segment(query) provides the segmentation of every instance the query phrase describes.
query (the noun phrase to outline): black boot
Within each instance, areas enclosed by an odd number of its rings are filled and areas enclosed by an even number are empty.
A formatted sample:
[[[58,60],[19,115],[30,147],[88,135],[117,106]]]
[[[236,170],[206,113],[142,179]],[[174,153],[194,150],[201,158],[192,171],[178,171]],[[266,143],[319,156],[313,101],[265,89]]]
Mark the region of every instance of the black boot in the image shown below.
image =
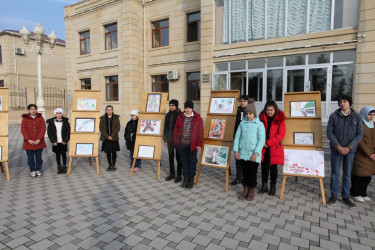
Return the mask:
[[[116,167],[113,163],[111,171],[116,171]]]
[[[175,174],[170,173],[169,176],[168,175],[165,179],[165,181],[169,181],[175,178]]]
[[[107,169],[105,170],[108,171],[112,171],[112,165],[109,165]]]
[[[62,170],[61,165],[58,165],[57,168],[57,174],[62,174]]]
[[[174,181],[176,183],[182,182],[181,181],[182,179],[181,175],[177,175]]]
[[[67,173],[67,166],[65,165],[63,165],[61,169],[62,169],[62,173],[65,174]]]
[[[188,180],[186,187],[186,188],[190,189],[193,188],[194,182],[194,177],[189,177]]]
[[[267,183],[266,182],[262,182],[262,186],[258,193],[261,194],[269,192],[268,191]]]
[[[270,196],[274,196],[276,191],[276,185],[275,184],[271,184],[270,188],[269,193]]]
[[[188,177],[183,176],[185,177],[184,178],[183,182],[181,186],[183,188],[187,188],[188,181]]]

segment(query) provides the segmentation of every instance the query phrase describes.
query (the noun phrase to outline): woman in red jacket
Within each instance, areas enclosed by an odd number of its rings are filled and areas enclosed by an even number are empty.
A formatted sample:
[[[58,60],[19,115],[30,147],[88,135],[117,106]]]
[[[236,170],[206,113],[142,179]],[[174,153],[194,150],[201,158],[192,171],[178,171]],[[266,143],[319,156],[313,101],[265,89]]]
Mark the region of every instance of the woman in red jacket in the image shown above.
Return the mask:
[[[28,114],[23,114],[22,117],[21,132],[24,138],[23,149],[26,150],[28,158],[28,163],[32,177],[42,176],[41,169],[43,162],[41,154],[42,154],[43,148],[46,148],[44,137],[46,130],[46,124],[44,119],[41,113],[37,113],[37,106],[34,104],[30,104],[28,107]]]
[[[263,148],[262,155],[263,155],[262,164],[262,186],[259,192],[260,194],[268,192],[268,178],[269,172],[271,177],[271,183],[269,193],[269,195],[275,195],[276,189],[276,183],[277,179],[278,171],[277,165],[284,165],[284,151],[282,141],[285,136],[286,129],[285,120],[285,116],[283,112],[279,110],[277,104],[272,100],[266,103],[264,108],[262,112],[260,113],[259,118],[263,123],[266,131],[266,142]]]

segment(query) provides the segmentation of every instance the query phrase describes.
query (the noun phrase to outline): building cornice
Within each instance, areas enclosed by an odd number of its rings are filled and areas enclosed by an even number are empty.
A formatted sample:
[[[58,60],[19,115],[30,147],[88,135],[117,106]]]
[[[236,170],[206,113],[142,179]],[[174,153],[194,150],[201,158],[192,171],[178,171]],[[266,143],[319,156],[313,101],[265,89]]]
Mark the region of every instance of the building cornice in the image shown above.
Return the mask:
[[[114,4],[115,3],[123,1],[121,0],[110,0],[108,1],[95,6],[90,7],[80,11],[78,11],[73,14],[69,16],[70,15],[65,16],[64,19],[67,18],[73,17],[88,13],[104,7],[108,5]],[[67,7],[69,7],[68,5]]]

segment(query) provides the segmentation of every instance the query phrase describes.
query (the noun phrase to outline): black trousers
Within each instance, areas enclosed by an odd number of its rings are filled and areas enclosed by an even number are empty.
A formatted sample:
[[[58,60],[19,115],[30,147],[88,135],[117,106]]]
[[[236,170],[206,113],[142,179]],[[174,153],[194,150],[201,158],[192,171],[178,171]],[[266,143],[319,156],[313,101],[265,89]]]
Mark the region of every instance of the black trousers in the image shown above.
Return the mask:
[[[189,177],[193,177],[196,175],[197,155],[197,150],[191,151],[190,148],[190,144],[179,144],[177,148],[181,157],[181,161],[183,170],[183,174],[184,178]]]
[[[111,152],[113,153],[107,153],[107,158],[109,166],[110,165],[114,165],[116,164],[117,154],[116,152]]]
[[[367,188],[370,182],[372,177],[371,176],[367,177],[360,177],[352,175],[351,176],[351,188],[350,192],[351,196],[359,196],[366,197],[367,195]]]
[[[241,160],[241,164],[243,176],[242,182],[243,184],[243,186],[253,188],[257,186],[257,172],[259,163],[249,161]]]
[[[56,159],[57,165],[61,166],[61,159],[62,157],[63,165],[64,166],[66,166],[66,158],[67,160],[66,153],[66,147],[63,146],[62,143],[58,143],[58,145],[54,147],[54,151],[56,154]]]
[[[268,183],[268,178],[270,172],[271,185],[276,185],[276,183],[278,175],[278,170],[277,165],[270,165],[270,149],[266,150],[266,151],[262,165],[261,174],[262,172],[262,183]]]
[[[168,152],[169,158],[170,174],[174,174],[175,176],[174,159],[174,154],[176,150],[177,169],[177,176],[181,176],[182,174],[182,166],[180,158],[180,155],[176,147],[175,147],[173,142],[168,142]]]

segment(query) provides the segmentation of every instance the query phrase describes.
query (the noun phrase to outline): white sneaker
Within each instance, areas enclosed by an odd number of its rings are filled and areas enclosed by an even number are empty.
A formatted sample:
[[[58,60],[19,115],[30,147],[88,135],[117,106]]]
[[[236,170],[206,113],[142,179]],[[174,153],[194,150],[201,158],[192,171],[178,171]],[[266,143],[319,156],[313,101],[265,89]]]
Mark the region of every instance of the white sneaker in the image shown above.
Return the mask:
[[[31,177],[34,177],[32,178],[36,177],[36,173],[37,172],[33,171],[30,173]]]
[[[368,202],[371,201],[371,198],[367,196],[362,198],[364,199],[364,200]]]
[[[36,171],[36,175],[38,176],[42,176],[42,173],[40,171]]]
[[[361,203],[365,202],[365,199],[361,196],[356,196],[352,198],[354,199],[354,200],[358,202],[363,202]]]

